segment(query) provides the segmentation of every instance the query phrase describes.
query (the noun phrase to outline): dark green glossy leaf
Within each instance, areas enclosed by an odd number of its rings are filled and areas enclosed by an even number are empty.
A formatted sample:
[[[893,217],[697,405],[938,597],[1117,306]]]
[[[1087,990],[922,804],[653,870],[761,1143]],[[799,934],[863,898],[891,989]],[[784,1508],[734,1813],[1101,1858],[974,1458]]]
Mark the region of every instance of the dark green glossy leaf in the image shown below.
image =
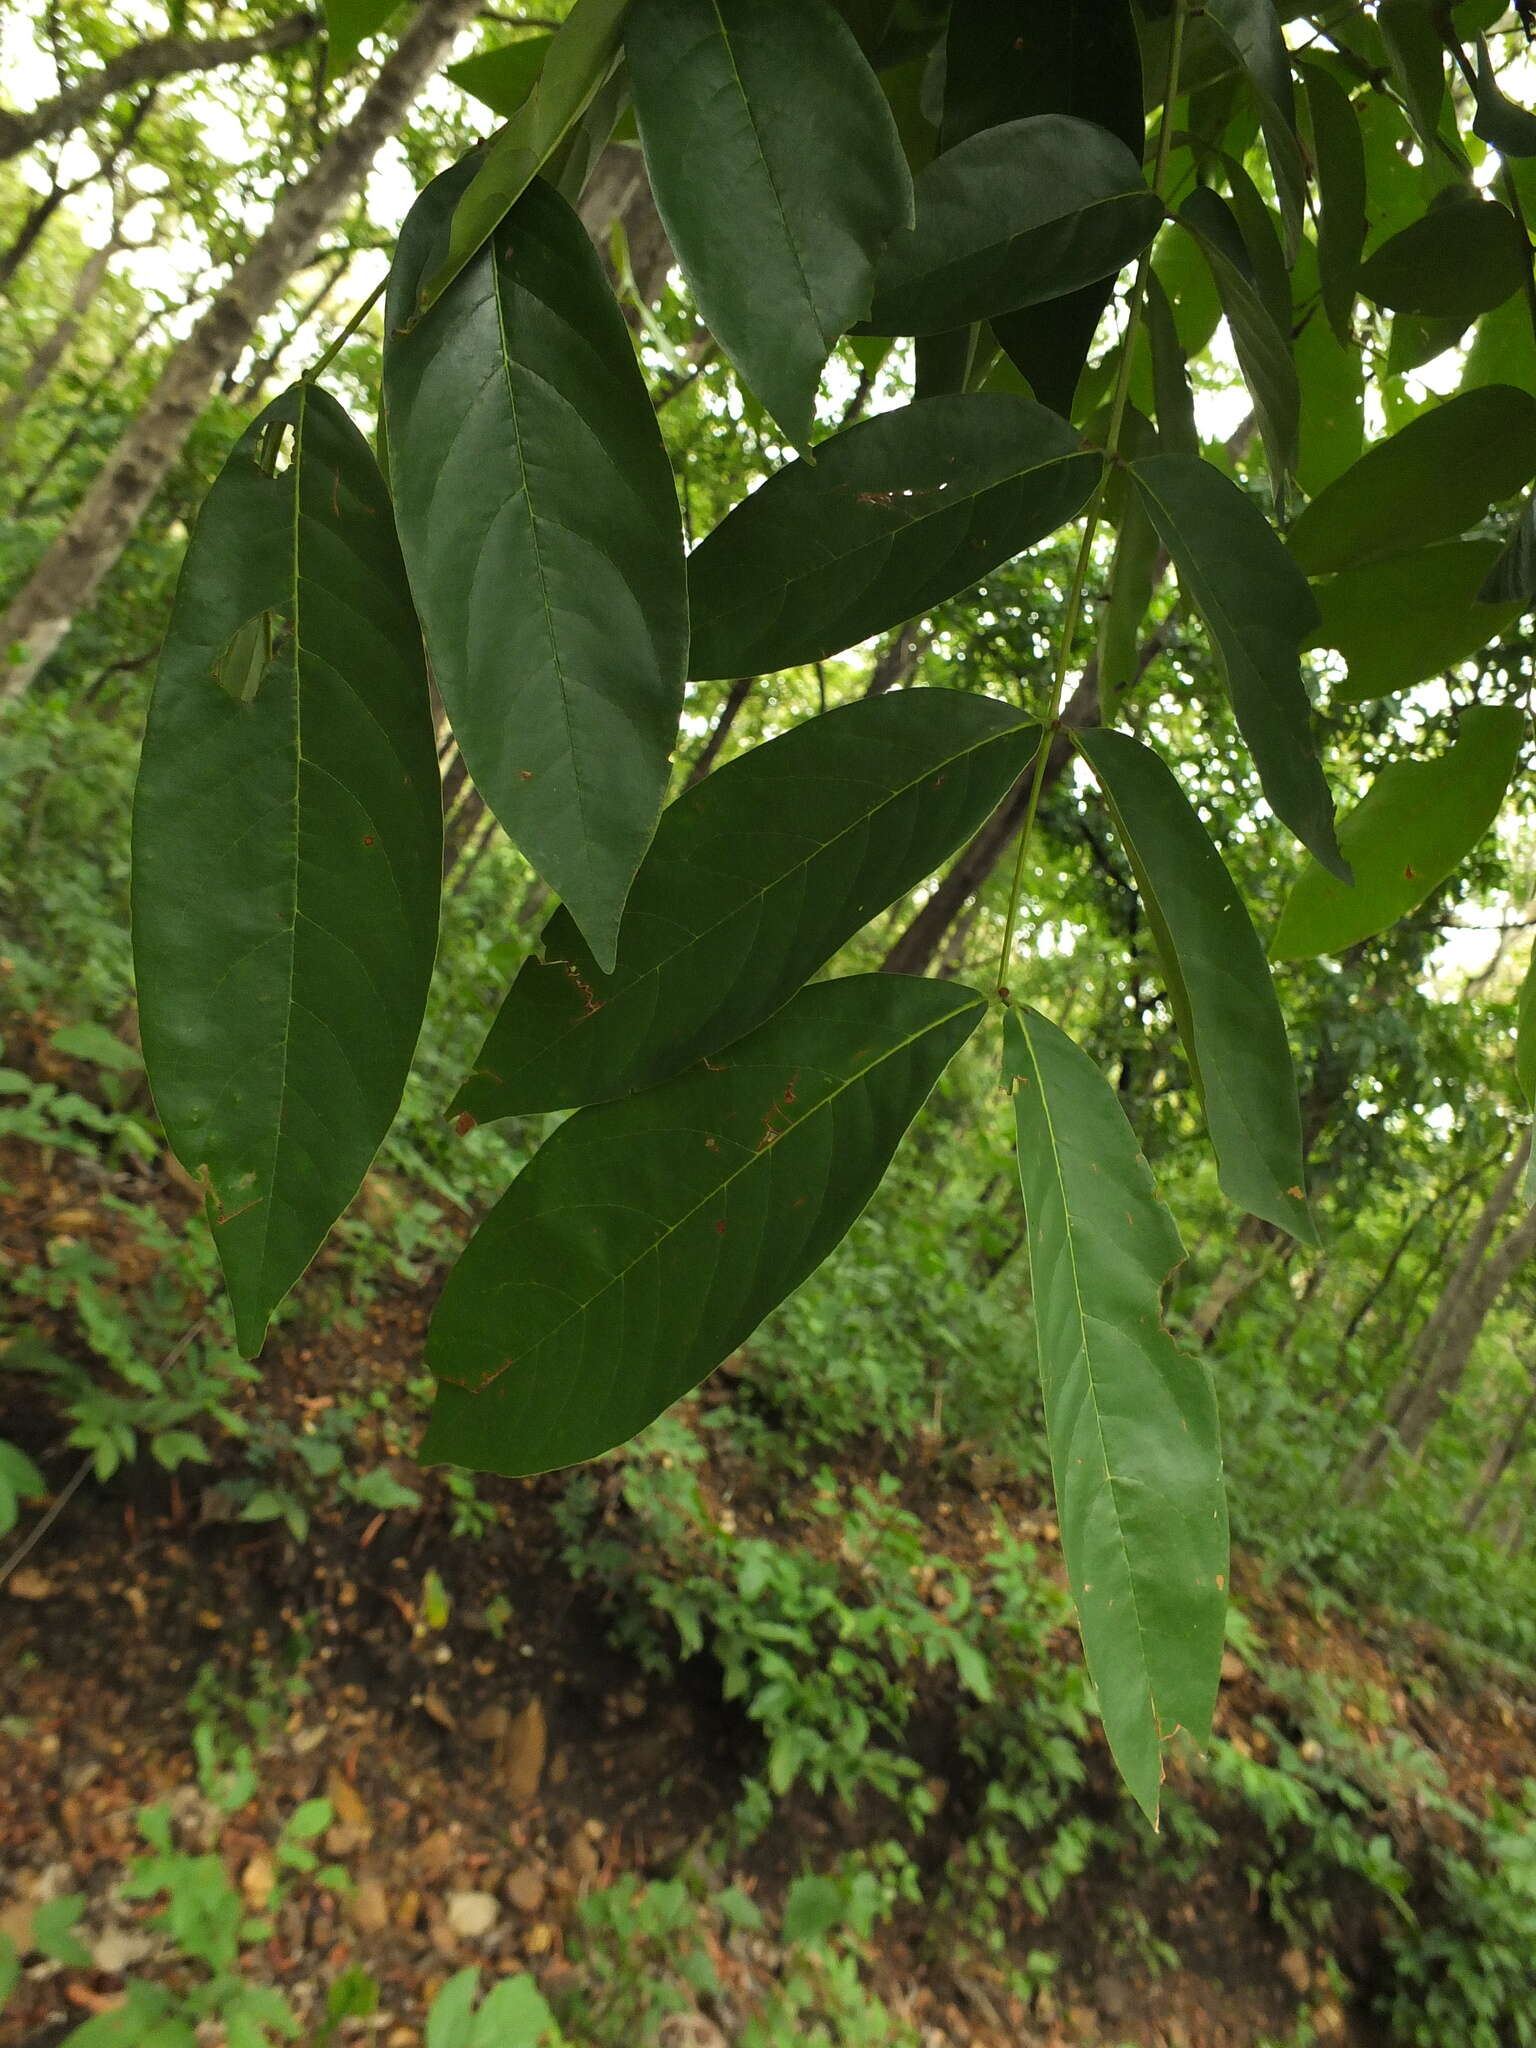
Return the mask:
[[[1003,9],[992,0],[953,0],[946,30],[941,141],[946,150],[982,130],[1028,116],[1057,113],[1093,120],[1119,138],[1140,158],[1145,130],[1140,54],[1129,0],[1019,0]]]
[[[1207,259],[1228,324],[1245,383],[1253,401],[1277,502],[1283,503],[1297,460],[1301,398],[1289,333],[1276,325],[1256,283],[1235,219],[1225,201],[1206,187],[1192,193],[1179,214],[1180,223],[1194,236]]]
[[[1321,623],[1311,643],[1336,649],[1348,663],[1348,681],[1332,690],[1335,701],[1359,702],[1404,688],[1446,671],[1480,651],[1519,614],[1519,604],[1476,602],[1500,553],[1495,542],[1459,540],[1359,565],[1317,586]]]
[[[1035,753],[1039,729],[1007,706],[959,692],[913,689],[840,707],[740,756],[669,806],[631,894],[614,974],[604,977],[564,911],[544,931],[539,954],[525,962],[452,1109],[485,1121],[507,1115],[592,1104],[654,1084],[739,1038],[773,1013],[873,916],[921,881],[989,816]]]
[[[1013,1088],[1046,1422],[1065,1562],[1110,1748],[1131,1793],[1156,1825],[1164,1743],[1180,1728],[1200,1744],[1208,1733],[1222,1657],[1228,1549],[1218,1418],[1211,1378],[1201,1362],[1180,1352],[1161,1324],[1161,1289],[1184,1250],[1113,1090],[1086,1054],[1039,1014],[1026,1008],[1004,1016],[1004,1068]]]
[[[622,904],[663,802],[681,700],[687,632],[681,530],[671,473],[627,329],[581,222],[547,184],[537,182],[426,320],[403,337],[394,331],[466,176],[462,165],[430,185],[405,223],[390,281],[384,388],[397,516],[436,679],[472,779],[510,835],[572,910],[598,957],[611,963]]]
[[[1519,611],[1536,602],[1536,492],[1527,497],[1510,536],[1477,593],[1480,603],[1487,606],[1514,605]]]
[[[1304,71],[1318,185],[1318,260],[1325,308],[1333,330],[1342,343],[1352,343],[1352,320],[1358,274],[1367,232],[1367,185],[1364,146],[1355,110],[1345,87],[1321,65],[1306,65]]]
[[[711,1371],[841,1240],[875,1191],[904,1130],[983,1012],[981,997],[949,984],[874,974],[810,986],[751,1036],[678,1078],[625,1100],[578,1112],[549,1139],[481,1226],[450,1276],[433,1320],[426,1359],[441,1383],[421,1456],[509,1474],[530,1473],[593,1457],[632,1436]]]
[[[732,677],[790,667],[831,655],[951,597],[1072,518],[1086,502],[1101,474],[1101,462],[1058,416],[1028,400],[1000,392],[936,397],[872,418],[816,444],[814,461],[789,463],[734,510],[688,559],[689,596],[693,627],[691,673],[698,679]]]
[[[1305,508],[1292,527],[1287,541],[1294,560],[1310,575],[1320,575],[1459,535],[1481,519],[1492,504],[1515,494],[1536,472],[1536,397],[1512,387],[1493,385],[1463,393],[1437,405],[1373,448]]]
[[[1466,197],[1440,204],[1376,249],[1360,270],[1357,287],[1363,296],[1388,309],[1466,324],[1519,290],[1531,267],[1530,244],[1508,209],[1498,203]]]
[[[1487,831],[1500,807],[1516,761],[1525,721],[1514,706],[1474,706],[1462,714],[1455,743],[1434,761],[1395,761],[1382,771],[1361,803],[1340,822],[1339,842],[1354,871],[1354,888],[1346,888],[1315,864],[1309,864],[1292,889],[1271,948],[1272,958],[1286,960],[1339,952],[1386,929],[1422,902],[1460,863]]]
[[[331,79],[338,78],[356,63],[362,42],[374,36],[385,26],[400,4],[400,0],[324,0],[327,46],[326,70]]]
[[[628,0],[578,0],[552,37],[533,88],[485,151],[471,177],[456,192],[457,202],[450,220],[436,225],[432,241],[418,249],[411,303],[395,302],[389,324],[394,333],[404,333],[443,295],[467,263],[485,244],[585,111],[607,77],[619,52],[621,28]]]
[[[325,392],[300,384],[277,399],[240,440],[208,496],[186,556],[153,696],[135,803],[133,928],[143,1048],[158,1108],[177,1157],[207,1185],[209,1213],[230,1291],[241,1350],[258,1351],[268,1319],[358,1188],[398,1106],[420,1025],[435,950],[441,848],[440,789],[425,667],[385,488],[364,439]],[[279,442],[288,466],[267,474]]]
[[[1484,40],[1479,36],[1476,41],[1477,55],[1476,96],[1477,110],[1473,125],[1475,134],[1508,157],[1522,158],[1536,156],[1536,114],[1508,99],[1501,91]]]
[[[881,333],[931,333],[1014,312],[1115,274],[1149,242],[1161,217],[1161,205],[1147,188],[1138,159],[1109,131],[1067,115],[1042,115],[985,130],[936,158],[916,179],[916,226],[893,235],[879,264],[869,328]]]
[[[1306,171],[1296,130],[1294,91],[1289,60],[1274,0],[1205,0],[1204,14],[1228,42],[1241,63],[1256,96],[1267,151],[1285,225],[1288,254],[1293,261],[1301,236],[1306,190]]]
[[[1426,155],[1436,157],[1445,102],[1445,51],[1429,0],[1378,0],[1377,23],[1395,80]]]
[[[706,322],[758,397],[798,447],[809,441],[820,372],[837,338],[869,312],[877,258],[892,232],[912,220],[912,183],[890,108],[847,25],[825,0],[800,0],[789,10],[777,0],[633,0],[625,35],[637,115],[658,210]]]
[[[1300,671],[1299,650],[1318,622],[1313,594],[1267,521],[1237,485],[1210,464],[1184,455],[1161,455],[1132,463],[1131,470],[1184,588],[1204,620],[1225,675],[1234,713],[1272,809],[1312,852],[1339,872],[1332,802],[1312,741],[1310,705]]]
[[[526,102],[543,66],[552,38],[551,34],[539,34],[490,49],[447,68],[446,76],[506,120]]]
[[[1032,115],[1064,114],[1095,122],[1123,141],[1139,162],[1144,149],[1145,125],[1139,46],[1129,0],[1031,0],[1000,10],[992,0],[957,0],[950,13],[945,55],[943,134],[946,148],[985,128]],[[997,338],[1041,402],[1072,418],[1075,391],[1114,285],[1112,277],[995,319]]]
[[[1192,805],[1162,758],[1126,735],[1105,730],[1081,733],[1077,742],[1100,781],[1147,907],[1168,981],[1169,993],[1218,1160],[1221,1187],[1232,1201],[1310,1243],[1317,1242],[1304,1195],[1303,1141],[1295,1078],[1286,1029],[1264,952],[1241,897]]]

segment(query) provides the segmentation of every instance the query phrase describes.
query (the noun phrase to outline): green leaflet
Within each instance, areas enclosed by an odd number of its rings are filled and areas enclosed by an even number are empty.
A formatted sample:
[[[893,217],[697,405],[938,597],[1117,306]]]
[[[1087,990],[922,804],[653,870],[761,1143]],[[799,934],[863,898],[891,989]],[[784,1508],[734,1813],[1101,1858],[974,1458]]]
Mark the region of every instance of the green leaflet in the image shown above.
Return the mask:
[[[1367,185],[1363,139],[1352,102],[1345,87],[1321,65],[1303,65],[1318,184],[1318,260],[1324,303],[1330,324],[1341,343],[1352,345],[1353,311],[1358,273],[1367,232]]]
[[[157,1105],[176,1156],[208,1185],[208,1208],[245,1353],[259,1350],[268,1319],[354,1194],[397,1109],[419,1029],[436,945],[441,838],[439,781],[424,665],[386,491],[363,438],[328,394],[302,383],[276,399],[237,444],[207,499],[187,554],[155,686],[135,800],[133,926],[143,1047]],[[276,477],[261,462],[280,438],[290,458]]]
[[[1339,844],[1354,868],[1355,886],[1350,889],[1311,863],[1292,888],[1271,947],[1271,957],[1280,961],[1334,953],[1386,929],[1422,902],[1460,863],[1489,828],[1500,807],[1516,761],[1526,721],[1515,706],[1475,706],[1462,713],[1455,743],[1434,761],[1398,761],[1384,768],[1361,803],[1340,822]]]
[[[1292,346],[1302,396],[1297,480],[1304,493],[1316,495],[1358,459],[1364,448],[1364,400],[1365,368],[1361,351],[1354,343],[1341,343],[1322,309],[1314,304],[1302,318]],[[1299,301],[1310,297],[1316,259],[1312,245],[1304,240],[1294,275]]]
[[[1377,23],[1397,84],[1427,158],[1434,160],[1446,132],[1442,122],[1445,103],[1445,51],[1434,12],[1425,0],[1378,0]]]
[[[1241,897],[1195,811],[1162,758],[1126,735],[1104,730],[1080,733],[1077,743],[1100,781],[1147,907],[1169,983],[1169,993],[1206,1115],[1224,1192],[1237,1204],[1310,1243],[1318,1241],[1305,1202],[1301,1119],[1287,1032],[1264,953]]]
[[[1179,222],[1195,238],[1209,264],[1259,426],[1276,501],[1283,506],[1297,460],[1301,398],[1289,332],[1277,326],[1260,291],[1232,210],[1218,195],[1203,186],[1191,194],[1178,215]]]
[[[1536,950],[1532,957],[1522,984],[1518,1002],[1516,1064],[1517,1081],[1529,1107],[1536,1108]]]
[[[536,81],[509,121],[490,143],[470,178],[454,190],[458,203],[429,246],[424,241],[417,252],[412,300],[396,299],[392,278],[390,330],[404,334],[439,300],[473,256],[482,248],[588,106],[606,78],[619,51],[622,22],[629,0],[577,0],[552,37]]]
[[[1146,184],[1138,159],[1116,136],[1088,121],[1049,113],[985,129],[937,157],[916,179],[916,225],[893,235],[879,264],[869,330],[880,333],[926,335],[1059,298],[1097,280],[1113,276],[1151,241],[1163,213]]]
[[[946,149],[986,128],[1031,115],[1064,114],[1091,121],[1118,137],[1139,161],[1144,150],[1145,128],[1140,53],[1130,0],[1029,0],[1001,9],[991,0],[956,0],[950,9],[944,48],[942,143]],[[1076,388],[1113,286],[1113,278],[1089,282],[1073,292],[996,318],[997,338],[1041,402],[1071,418]]]
[[[1530,243],[1508,208],[1495,202],[1455,195],[1383,243],[1359,269],[1358,292],[1375,303],[1395,311],[1466,324],[1520,290],[1531,265]]]
[[[735,759],[668,807],[629,901],[614,974],[603,977],[567,914],[558,911],[543,934],[539,956],[525,962],[452,1109],[485,1121],[511,1114],[580,1106],[648,1087],[739,1038],[774,1012],[869,919],[924,878],[989,816],[1034,755],[1039,729],[1006,705],[949,690],[910,689],[841,707]]]
[[[681,527],[670,469],[629,335],[581,222],[547,184],[536,182],[426,320],[402,337],[397,325],[414,302],[416,282],[467,180],[463,164],[428,186],[403,228],[388,297],[384,389],[397,517],[435,676],[472,778],[507,831],[571,909],[598,958],[610,964],[623,902],[663,801],[681,702],[687,634]]]
[[[947,983],[872,974],[810,986],[751,1036],[661,1087],[574,1115],[548,1140],[478,1230],[448,1280],[433,1321],[426,1358],[441,1383],[421,1457],[512,1474],[538,1472],[593,1457],[632,1436],[710,1372],[841,1240],[873,1194],[904,1130],[983,1012],[981,997]]]
[[[695,679],[731,677],[791,667],[839,652],[956,594],[1075,516],[1100,478],[1102,463],[1058,416],[1026,399],[1001,392],[938,396],[863,421],[816,444],[813,461],[792,461],[736,507],[688,558],[688,592],[693,631],[689,670]]]
[[[400,0],[323,0],[327,39],[326,71],[332,80],[350,69],[357,59],[361,43],[380,32],[400,4]]]
[[[506,120],[524,104],[540,74],[553,37],[546,32],[483,51],[448,68],[445,75]]]
[[[1330,692],[1336,702],[1359,702],[1407,687],[1452,668],[1493,640],[1519,615],[1519,603],[1478,603],[1478,597],[1500,557],[1497,542],[1455,541],[1359,565],[1317,586],[1321,623],[1311,643],[1336,649],[1348,663],[1348,681]]]
[[[1184,455],[1159,455],[1132,463],[1131,472],[1184,587],[1205,623],[1226,678],[1233,711],[1272,809],[1309,849],[1337,873],[1345,874],[1334,833],[1333,804],[1312,740],[1310,703],[1300,674],[1299,649],[1318,622],[1314,597],[1269,523],[1236,485],[1210,463]]]
[[[1515,494],[1536,472],[1536,397],[1510,386],[1490,385],[1445,400],[1372,448],[1303,510],[1291,528],[1287,543],[1295,562],[1310,576],[1320,575],[1459,535],[1483,518],[1491,504]]]
[[[1477,53],[1476,92],[1477,113],[1473,123],[1474,133],[1506,156],[1519,158],[1536,156],[1536,115],[1508,99],[1499,88],[1484,39],[1479,35],[1475,40]]]
[[[639,126],[658,210],[704,319],[753,391],[797,446],[804,448],[814,428],[814,400],[824,362],[840,335],[869,312],[877,257],[893,231],[912,221],[912,183],[890,108],[850,30],[825,0],[673,0],[634,0],[626,27],[626,48]]]
[[[1297,134],[1293,86],[1289,61],[1274,0],[1205,0],[1204,12],[1238,57],[1257,97],[1264,138],[1285,227],[1288,258],[1294,260],[1301,238],[1306,190],[1306,171]]]
[[[1199,456],[1200,450],[1193,395],[1188,374],[1187,361],[1168,299],[1154,269],[1148,269],[1144,310],[1151,358],[1158,441],[1165,453]]]
[[[1203,1363],[1180,1352],[1161,1324],[1161,1288],[1184,1250],[1114,1093],[1087,1055],[1038,1013],[1024,1008],[1004,1016],[1004,1063],[1014,1100],[1047,1428],[1065,1561],[1107,1736],[1120,1772],[1148,1819],[1157,1824],[1163,1743],[1181,1727],[1199,1744],[1208,1733],[1222,1654],[1228,1549],[1218,1421],[1213,1386]]]

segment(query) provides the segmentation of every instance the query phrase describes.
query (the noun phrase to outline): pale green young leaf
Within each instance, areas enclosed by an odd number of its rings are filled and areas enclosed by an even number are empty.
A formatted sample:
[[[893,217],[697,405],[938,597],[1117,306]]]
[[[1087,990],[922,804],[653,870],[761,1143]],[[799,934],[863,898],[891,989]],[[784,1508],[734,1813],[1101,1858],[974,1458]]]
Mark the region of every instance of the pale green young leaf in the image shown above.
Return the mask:
[[[1309,576],[1321,575],[1460,535],[1483,518],[1491,505],[1515,494],[1536,474],[1536,396],[1514,387],[1494,384],[1467,391],[1437,404],[1367,452],[1299,514],[1287,538],[1292,557]]]
[[[1383,769],[1361,803],[1340,822],[1340,846],[1354,869],[1354,887],[1348,887],[1311,862],[1292,888],[1271,947],[1272,958],[1285,961],[1338,952],[1386,929],[1414,908],[1457,867],[1488,830],[1501,805],[1516,762],[1525,726],[1524,714],[1514,706],[1474,706],[1462,713],[1454,743],[1434,760],[1392,762]]]

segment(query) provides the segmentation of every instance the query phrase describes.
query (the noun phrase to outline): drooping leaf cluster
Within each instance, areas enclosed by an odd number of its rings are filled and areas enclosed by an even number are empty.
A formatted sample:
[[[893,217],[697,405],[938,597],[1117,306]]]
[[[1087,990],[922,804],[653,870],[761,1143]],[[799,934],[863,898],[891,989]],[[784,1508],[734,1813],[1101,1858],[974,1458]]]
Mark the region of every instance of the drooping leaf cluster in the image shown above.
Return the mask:
[[[1155,1815],[1164,1741],[1207,1726],[1221,1648],[1226,1526],[1209,1376],[1162,1331],[1159,1289],[1182,1252],[1115,1093],[1083,1052],[1009,993],[1032,828],[1070,726],[1148,919],[1225,1191],[1253,1215],[1309,1239],[1302,1129],[1286,1029],[1251,915],[1177,772],[1140,731],[1141,636],[1167,569],[1203,631],[1265,801],[1307,853],[1271,950],[1304,958],[1368,940],[1422,902],[1489,828],[1517,763],[1525,719],[1512,702],[1475,705],[1426,761],[1393,762],[1337,830],[1303,650],[1338,649],[1340,703],[1407,688],[1485,647],[1536,598],[1529,516],[1488,523],[1536,474],[1531,255],[1522,201],[1533,121],[1498,85],[1486,4],[1282,20],[1271,0],[866,6],[850,0],[577,0],[556,32],[520,38],[456,68],[505,125],[423,191],[398,239],[387,297],[379,464],[331,398],[306,381],[269,406],[230,455],[189,548],[146,738],[136,817],[136,942],[146,1057],[172,1145],[205,1186],[243,1344],[250,1352],[361,1181],[404,1089],[433,967],[441,826],[435,722],[443,717],[478,792],[559,903],[447,1113],[472,1121],[572,1111],[491,1211],[446,1283],[427,1351],[440,1388],[425,1455],[520,1474],[600,1454],[696,1385],[847,1233],[943,1068],[993,1011],[1014,1106],[1048,1424],[1068,1567],[1112,1747],[1139,1802]],[[1020,681],[1028,711],[961,688],[905,688],[802,721],[667,802],[689,686],[816,665],[941,606],[1084,516],[1056,660]],[[593,163],[614,146],[635,153],[701,324],[791,455],[687,553],[675,483],[631,331],[575,207]],[[996,981],[982,990],[888,974],[817,979],[844,945],[1025,794]],[[912,345],[911,400],[824,432],[827,363],[851,346]],[[1213,440],[1200,401],[1222,316],[1253,430]],[[1096,704],[1080,690],[1085,594],[1107,560]],[[391,11],[353,1],[332,11],[332,57],[345,63]],[[1406,381],[1473,330],[1461,389],[1440,400]],[[1393,431],[1364,447],[1367,368]],[[1250,483],[1249,439],[1263,449],[1267,494]]]

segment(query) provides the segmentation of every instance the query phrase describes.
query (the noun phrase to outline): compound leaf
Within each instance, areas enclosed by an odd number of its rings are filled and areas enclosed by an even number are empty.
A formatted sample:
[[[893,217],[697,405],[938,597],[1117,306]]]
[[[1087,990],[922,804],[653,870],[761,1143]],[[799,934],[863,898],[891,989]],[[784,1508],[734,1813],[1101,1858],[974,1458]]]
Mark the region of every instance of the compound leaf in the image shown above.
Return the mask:
[[[712,1370],[840,1241],[873,1194],[905,1129],[982,1014],[982,998],[954,985],[882,974],[815,984],[720,1057],[654,1089],[575,1114],[548,1140],[482,1224],[450,1276],[433,1320],[426,1359],[441,1383],[421,1456],[509,1474],[527,1474],[594,1457],[635,1434]]]
[[[947,690],[910,689],[848,705],[808,721],[718,770],[667,808],[631,895],[613,975],[603,976],[567,914],[558,911],[543,933],[539,956],[525,962],[452,1109],[481,1120],[596,1103],[655,1083],[737,1039],[773,1013],[869,919],[924,878],[991,813],[1033,756],[1039,732],[1022,714],[989,699]]]
[[[258,1351],[270,1316],[354,1194],[396,1111],[418,1034],[435,952],[441,851],[440,789],[425,667],[385,487],[364,439],[328,394],[302,383],[274,400],[236,446],[207,499],[185,560],[151,706],[134,809],[133,929],[143,1048],[158,1107],[176,1156],[203,1181],[243,1351]]]
[[[1203,1100],[1222,1188],[1234,1202],[1308,1242],[1317,1242],[1305,1200],[1302,1132],[1295,1077],[1285,1025],[1264,952],[1241,897],[1202,823],[1168,766],[1158,755],[1124,734],[1103,730],[1079,734],[1078,743],[1101,784],[1148,909],[1196,1088]]]
[[[825,0],[676,0],[633,0],[624,35],[636,112],[658,211],[706,321],[748,384],[798,447],[807,444],[813,428],[813,404],[823,365],[839,336],[869,312],[878,255],[894,230],[912,221],[913,186],[890,107],[849,28]]]
[[[1338,952],[1389,927],[1423,901],[1461,862],[1487,831],[1499,809],[1515,765],[1526,721],[1514,706],[1473,706],[1463,713],[1454,745],[1433,761],[1397,761],[1384,768],[1361,803],[1340,822],[1339,842],[1355,873],[1352,889],[1311,863],[1292,888],[1270,950],[1276,960],[1291,960]]]
[[[727,516],[688,559],[688,588],[693,627],[690,669],[696,679],[726,678],[790,667],[833,654],[951,597],[1073,517],[1088,499],[1101,474],[1101,462],[1057,415],[1027,399],[1004,392],[934,396],[862,422],[815,445],[814,461],[796,460],[777,472]]]
[[[1239,487],[1208,462],[1185,455],[1159,455],[1133,462],[1131,472],[1184,587],[1204,620],[1225,675],[1234,713],[1271,807],[1309,849],[1336,872],[1343,873],[1333,823],[1333,803],[1312,741],[1310,704],[1300,672],[1299,650],[1318,622],[1313,594],[1270,525]]]
[[[570,908],[597,956],[610,965],[622,906],[662,805],[680,710],[688,628],[681,526],[670,468],[629,334],[581,221],[547,184],[536,181],[425,321],[400,335],[419,275],[466,181],[462,164],[428,186],[404,226],[389,289],[384,391],[397,518],[437,683],[472,779],[509,834]]]
[[[1038,1013],[1024,1008],[1004,1016],[1004,1063],[1014,1100],[1048,1438],[1066,1566],[1110,1748],[1132,1795],[1155,1826],[1162,1775],[1162,1744],[1180,1727],[1199,1743],[1209,1730],[1222,1653],[1228,1550],[1217,1411],[1210,1376],[1200,1361],[1180,1353],[1161,1323],[1161,1287],[1184,1251],[1113,1090],[1084,1052]]]

